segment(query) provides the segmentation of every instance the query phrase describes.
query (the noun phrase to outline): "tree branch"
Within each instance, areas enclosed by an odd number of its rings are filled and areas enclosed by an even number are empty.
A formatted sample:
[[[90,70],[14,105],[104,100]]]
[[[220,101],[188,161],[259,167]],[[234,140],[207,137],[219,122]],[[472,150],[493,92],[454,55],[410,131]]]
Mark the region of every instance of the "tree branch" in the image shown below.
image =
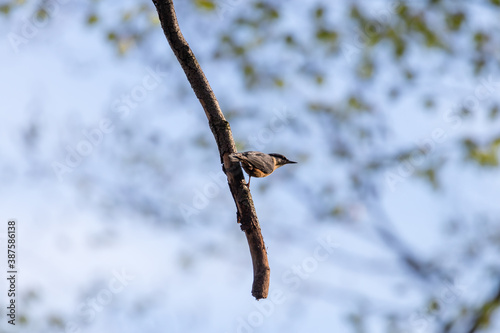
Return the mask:
[[[241,229],[245,232],[249,246],[253,264],[254,278],[252,289],[252,295],[257,299],[266,298],[268,294],[270,275],[270,270],[267,258],[267,253],[251,195],[249,190],[246,186],[242,170],[238,162],[232,162],[229,158],[229,154],[237,152],[229,124],[220,109],[218,102],[200,66],[188,44],[182,34],[178,24],[172,0],[152,0],[157,10],[163,31],[174,53],[182,67],[191,86],[202,106],[208,119],[209,125],[217,144],[223,168],[228,180],[229,187],[237,208],[237,218],[241,225]]]

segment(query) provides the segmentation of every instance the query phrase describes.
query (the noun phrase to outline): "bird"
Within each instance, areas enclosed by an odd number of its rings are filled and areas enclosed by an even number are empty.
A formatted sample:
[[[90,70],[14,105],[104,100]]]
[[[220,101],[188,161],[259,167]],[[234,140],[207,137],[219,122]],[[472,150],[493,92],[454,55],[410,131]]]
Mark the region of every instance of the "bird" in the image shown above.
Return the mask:
[[[288,160],[284,155],[273,153],[268,154],[256,151],[248,151],[246,152],[238,153],[234,153],[230,154],[230,159],[234,162],[240,162],[243,168],[249,176],[249,180],[247,184],[246,184],[248,188],[250,185],[250,180],[252,176],[260,178],[269,176],[273,171],[282,166],[288,164],[294,164],[298,162]]]

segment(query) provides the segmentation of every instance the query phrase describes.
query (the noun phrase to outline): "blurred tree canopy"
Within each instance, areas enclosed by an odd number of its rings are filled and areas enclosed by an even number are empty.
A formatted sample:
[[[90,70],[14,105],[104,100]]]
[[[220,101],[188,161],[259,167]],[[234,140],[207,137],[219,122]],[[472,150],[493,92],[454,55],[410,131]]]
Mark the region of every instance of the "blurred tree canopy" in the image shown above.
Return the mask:
[[[332,177],[326,179],[311,174],[311,182],[299,178],[296,186],[304,196],[312,194],[315,199],[308,202],[318,223],[343,223],[348,227],[358,228],[356,218],[365,214],[379,221],[370,227],[397,256],[402,267],[422,283],[421,292],[427,299],[410,319],[412,329],[407,327],[408,316],[398,309],[390,309],[381,315],[387,320],[387,332],[431,332],[428,318],[433,318],[435,332],[473,332],[489,328],[492,322],[498,322],[500,267],[498,260],[500,241],[498,206],[490,211],[468,207],[468,202],[449,200],[450,194],[460,190],[460,171],[498,179],[500,137],[499,122],[500,0],[457,1],[433,0],[407,1],[293,1],[191,0],[175,2],[181,28],[203,67],[216,66],[231,81],[225,86],[212,86],[233,128],[244,127],[250,116],[265,117],[269,114],[268,105],[279,99],[284,99],[295,108],[291,127],[299,139],[286,148],[303,161],[316,164]],[[20,13],[33,23],[49,21],[55,13],[69,10],[91,30],[98,32],[118,57],[136,57],[152,63],[164,62],[176,65],[175,59],[156,44],[166,42],[162,36],[156,11],[150,1],[140,0],[113,4],[103,0],[70,2],[53,0],[28,1],[12,0],[0,4],[0,13],[7,22]],[[441,222],[443,237],[450,240],[439,252],[418,253],[391,226],[390,218],[382,204],[387,193],[395,193],[408,182],[424,184],[432,197],[450,207],[447,219]],[[478,273],[492,292],[474,298],[453,298],[457,283],[468,276],[470,268]],[[366,314],[360,310],[349,318],[355,332],[366,332]],[[23,49],[23,27],[8,36],[10,43]],[[192,142],[198,145],[213,146],[209,130]],[[235,131],[241,149],[255,148]],[[312,149],[308,137],[321,137],[322,146]],[[185,78],[180,75],[168,84],[186,86]],[[451,290],[442,291],[442,281],[448,281]],[[252,120],[252,128],[267,123]],[[178,98],[193,99],[194,95],[187,93]],[[499,198],[483,197],[484,201],[496,202]],[[240,94],[247,95],[246,99],[234,100]],[[453,253],[447,252],[452,243],[454,247]]]

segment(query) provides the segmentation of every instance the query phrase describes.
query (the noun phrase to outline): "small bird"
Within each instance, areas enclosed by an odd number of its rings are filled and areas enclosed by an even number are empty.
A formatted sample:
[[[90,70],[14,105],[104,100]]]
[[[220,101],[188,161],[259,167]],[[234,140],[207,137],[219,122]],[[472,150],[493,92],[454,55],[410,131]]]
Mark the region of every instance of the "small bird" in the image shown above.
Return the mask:
[[[293,164],[298,162],[290,161],[284,156],[276,153],[266,154],[261,152],[253,151],[248,151],[241,153],[233,153],[229,156],[233,162],[239,161],[246,172],[249,176],[249,180],[247,184],[249,188],[251,177],[265,177],[270,175],[273,171],[282,166],[286,164]]]

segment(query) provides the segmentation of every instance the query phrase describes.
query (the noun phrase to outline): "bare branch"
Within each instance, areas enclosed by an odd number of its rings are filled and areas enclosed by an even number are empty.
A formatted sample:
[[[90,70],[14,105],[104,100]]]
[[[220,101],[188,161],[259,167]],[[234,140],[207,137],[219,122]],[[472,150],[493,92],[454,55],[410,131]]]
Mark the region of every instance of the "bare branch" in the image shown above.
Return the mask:
[[[245,232],[249,246],[253,264],[254,278],[252,289],[252,295],[257,299],[266,298],[268,294],[270,275],[270,271],[264,242],[251,195],[249,190],[245,185],[244,177],[239,163],[229,160],[229,154],[237,151],[229,124],[226,120],[220,108],[217,100],[200,66],[188,44],[182,34],[178,24],[172,0],[152,0],[158,11],[160,21],[165,35],[174,53],[182,67],[192,88],[200,102],[208,119],[209,125],[217,144],[223,169],[227,176],[229,186],[237,208],[237,218],[241,225],[241,229]]]

